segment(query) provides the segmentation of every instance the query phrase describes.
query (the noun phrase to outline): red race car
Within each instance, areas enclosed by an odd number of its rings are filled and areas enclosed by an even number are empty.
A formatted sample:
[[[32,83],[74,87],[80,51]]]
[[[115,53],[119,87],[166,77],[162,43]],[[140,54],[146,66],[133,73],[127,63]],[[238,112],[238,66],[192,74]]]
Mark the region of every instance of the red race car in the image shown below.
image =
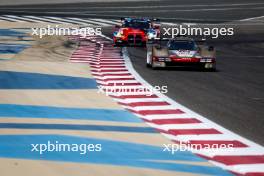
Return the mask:
[[[160,29],[159,20],[155,19],[141,18],[121,18],[121,26],[116,26],[115,30],[113,34],[113,41],[115,46],[145,46],[147,41],[150,39],[153,39],[159,37],[160,33]]]

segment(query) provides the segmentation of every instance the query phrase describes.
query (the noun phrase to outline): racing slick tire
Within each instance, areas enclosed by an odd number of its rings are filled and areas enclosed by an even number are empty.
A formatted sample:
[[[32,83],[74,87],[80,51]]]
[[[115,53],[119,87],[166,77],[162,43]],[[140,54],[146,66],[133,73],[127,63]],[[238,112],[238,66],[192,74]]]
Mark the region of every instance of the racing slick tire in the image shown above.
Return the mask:
[[[152,53],[151,52],[147,52],[146,67],[151,68],[154,70],[156,70],[158,67],[154,64],[153,59]]]
[[[147,52],[146,65],[146,67],[151,68],[152,65],[151,60],[152,62],[152,58],[151,54],[152,56],[151,52]]]
[[[150,66],[152,69],[153,70],[157,70],[158,67],[154,64],[153,60],[153,56],[151,59],[151,63]]]

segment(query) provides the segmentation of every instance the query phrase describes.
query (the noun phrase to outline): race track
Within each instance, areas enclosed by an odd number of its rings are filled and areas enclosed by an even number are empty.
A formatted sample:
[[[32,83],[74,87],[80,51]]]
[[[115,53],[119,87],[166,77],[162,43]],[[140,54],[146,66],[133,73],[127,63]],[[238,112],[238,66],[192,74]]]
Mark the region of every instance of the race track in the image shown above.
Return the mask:
[[[0,77],[3,82],[0,86],[1,106],[1,120],[0,128],[3,135],[1,140],[7,142],[2,146],[4,150],[9,150],[9,141],[20,141],[19,134],[23,133],[25,141],[24,145],[34,142],[43,142],[50,138],[54,140],[83,142],[89,140],[95,143],[100,142],[113,147],[119,154],[123,152],[119,145],[128,151],[133,150],[138,154],[134,156],[127,153],[121,156],[116,163],[111,158],[116,154],[111,150],[92,156],[105,158],[100,160],[79,159],[65,154],[59,159],[51,155],[45,159],[52,161],[82,163],[87,163],[82,172],[89,168],[100,175],[106,175],[107,172],[100,171],[100,166],[108,167],[117,174],[125,174],[128,166],[131,175],[149,175],[155,173],[156,164],[151,162],[136,163],[145,155],[144,160],[174,160],[173,156],[166,155],[157,151],[157,146],[168,141],[160,135],[153,129],[138,119],[137,115],[145,121],[155,110],[144,111],[143,108],[131,106],[128,112],[109,97],[94,96],[97,84],[107,80],[101,71],[109,67],[99,60],[94,63],[91,59],[97,55],[102,43],[106,43],[106,53],[102,57],[111,57],[118,60],[119,65],[114,64],[113,68],[121,71],[127,67],[127,59],[116,54],[124,51],[118,48],[114,50],[107,48],[111,42],[105,38],[96,38],[96,44],[91,38],[87,42],[80,43],[69,48],[59,45],[54,49],[45,45],[45,51],[35,49],[40,46],[35,40],[28,40],[10,45],[5,37],[14,35],[11,30],[0,30],[2,39],[1,46],[1,56]],[[264,142],[263,120],[264,94],[263,90],[264,84],[264,12],[264,2],[260,0],[247,1],[239,0],[232,2],[225,0],[215,1],[203,0],[198,2],[193,0],[183,1],[164,0],[152,2],[148,1],[138,2],[85,2],[65,4],[36,4],[20,6],[0,6],[0,20],[1,28],[7,24],[13,29],[23,30],[24,22],[28,29],[36,24],[53,24],[89,26],[94,25],[102,27],[104,35],[111,38],[113,28],[120,16],[143,16],[160,18],[163,22],[162,27],[185,23],[198,26],[219,27],[225,26],[234,27],[235,36],[207,40],[217,49],[217,72],[208,72],[185,68],[173,68],[153,70],[145,67],[146,49],[129,47],[126,51],[134,69],[142,78],[153,86],[168,86],[167,96],[176,102],[199,114],[192,117],[200,120],[199,115],[241,136],[263,146]],[[230,175],[226,171],[212,165],[205,160],[191,153],[187,153],[176,159],[178,163],[174,165],[162,164],[155,175],[175,174]],[[261,149],[255,150],[251,148],[240,154],[248,156],[248,158],[238,158],[227,160],[223,157],[210,159],[227,165],[215,164],[234,173],[264,174],[260,168],[264,166],[263,153],[257,157],[246,155],[248,151],[253,154]],[[15,158],[36,160],[36,155],[23,156],[28,153],[16,152]],[[111,119],[110,115],[105,117],[108,110],[114,116],[125,116],[124,120]],[[137,85],[138,78],[131,77],[128,82]],[[0,156],[7,158],[13,158],[13,156],[0,151]],[[84,119],[91,113],[100,119]],[[150,153],[144,153],[146,148],[155,153],[157,158]],[[232,167],[239,159],[241,163],[237,168]],[[67,59],[72,62],[82,62],[73,67]],[[61,170],[50,172],[59,175]],[[256,161],[256,166],[250,166],[252,161]],[[63,43],[65,39],[55,39]],[[52,129],[48,134],[44,131],[48,129]],[[121,160],[129,157],[129,162]],[[17,174],[7,171],[7,175]],[[33,84],[41,80],[42,84]],[[66,83],[61,83],[65,80],[72,80]],[[74,115],[67,117],[67,112]],[[191,169],[185,165],[193,165]],[[119,103],[119,98],[113,97]],[[7,135],[13,135],[10,140]],[[99,164],[97,169],[94,163]],[[243,164],[247,165],[244,171]],[[25,4],[32,3],[28,0]],[[29,118],[34,118],[33,123]],[[5,158],[0,162],[5,163]],[[58,163],[53,167],[58,168]],[[79,166],[74,166],[77,171]],[[8,80],[16,80],[14,83]],[[12,108],[17,109],[13,113]],[[136,170],[130,169],[136,166]],[[31,51],[36,54],[35,58]],[[82,98],[83,93],[87,94]]]

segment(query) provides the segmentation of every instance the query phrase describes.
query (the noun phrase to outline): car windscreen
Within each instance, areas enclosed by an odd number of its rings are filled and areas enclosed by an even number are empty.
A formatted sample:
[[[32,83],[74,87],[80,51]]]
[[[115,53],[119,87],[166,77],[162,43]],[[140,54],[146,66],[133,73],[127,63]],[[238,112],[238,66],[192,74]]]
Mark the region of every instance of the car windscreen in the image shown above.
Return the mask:
[[[171,41],[171,43],[170,41],[168,45],[169,49],[170,50],[196,50],[196,47],[195,42],[191,41]]]
[[[150,27],[149,22],[139,21],[129,21],[131,22],[126,21],[124,25],[124,27],[127,27],[139,29],[148,29]]]

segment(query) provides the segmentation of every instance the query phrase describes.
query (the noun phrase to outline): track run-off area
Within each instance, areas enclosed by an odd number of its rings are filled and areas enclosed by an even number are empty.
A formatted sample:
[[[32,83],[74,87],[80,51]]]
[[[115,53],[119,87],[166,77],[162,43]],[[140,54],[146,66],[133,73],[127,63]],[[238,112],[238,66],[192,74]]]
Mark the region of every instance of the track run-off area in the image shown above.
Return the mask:
[[[204,1],[188,5],[180,0],[176,5],[174,1],[137,2],[85,3],[45,5],[0,6],[0,161],[1,175],[110,175],[190,175],[264,175],[263,102],[264,71],[263,67],[264,31],[263,3],[259,1],[230,3],[226,1],[215,3]],[[119,16],[137,16],[159,17],[162,21],[161,26],[172,26],[182,24],[213,27],[230,26],[234,27],[235,35],[229,38],[209,39],[210,44],[214,45],[217,50],[217,72],[207,72],[180,68],[152,70],[145,67],[146,48],[113,47],[111,39],[114,25],[119,24]],[[32,28],[40,28],[48,25],[64,27],[101,27],[104,35],[82,37],[78,36],[45,36],[41,38],[32,35]],[[78,146],[91,145],[90,149],[81,154],[80,148],[70,152],[46,151],[41,154],[32,148],[36,144],[48,144],[74,144]],[[180,144],[200,145],[199,150],[179,151],[172,152],[168,147]],[[147,92],[137,90],[159,85],[168,87],[168,94],[162,94],[156,91],[150,97]],[[232,149],[214,149],[214,145],[233,145]],[[119,90],[133,88],[134,92],[125,93]],[[108,89],[115,90],[107,95],[103,92]],[[153,11],[147,6],[152,6]]]

